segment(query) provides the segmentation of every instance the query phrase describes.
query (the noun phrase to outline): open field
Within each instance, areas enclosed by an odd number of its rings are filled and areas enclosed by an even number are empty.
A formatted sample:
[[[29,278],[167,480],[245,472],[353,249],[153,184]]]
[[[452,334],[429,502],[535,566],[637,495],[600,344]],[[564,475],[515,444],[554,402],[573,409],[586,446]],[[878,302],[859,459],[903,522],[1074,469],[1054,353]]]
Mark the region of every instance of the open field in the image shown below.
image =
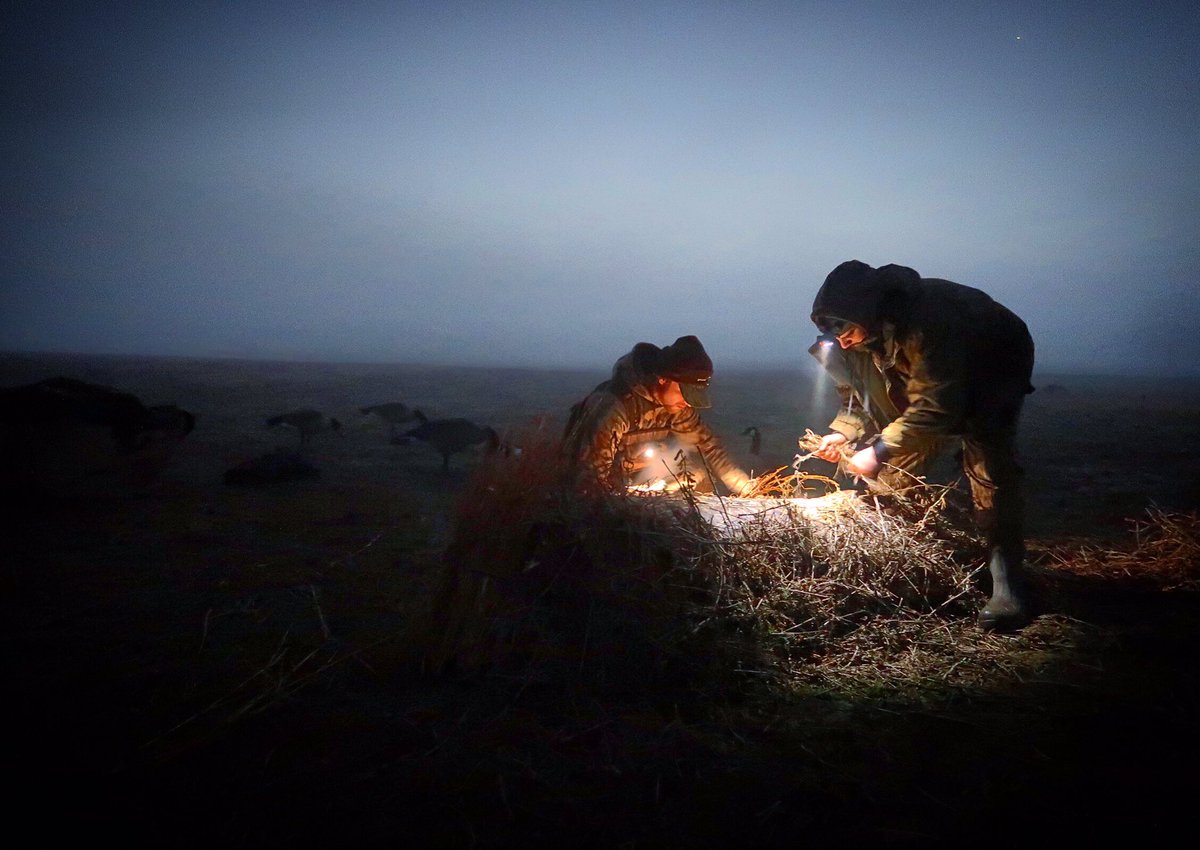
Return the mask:
[[[605,376],[604,372],[7,355],[0,360],[3,387],[61,374],[134,392],[147,404],[174,403],[197,414],[197,426],[147,493],[61,501],[19,496],[5,516],[4,631],[18,793],[11,808],[22,828],[46,839],[81,829],[128,846],[594,846],[601,847],[792,846],[831,840],[890,847],[943,845],[1022,846],[1038,833],[1074,844],[1119,836],[1156,844],[1190,823],[1199,703],[1200,610],[1195,585],[1168,590],[1125,566],[1120,574],[1080,576],[1057,569],[1050,552],[1130,546],[1130,518],[1145,518],[1147,507],[1186,513],[1200,506],[1200,382],[1038,375],[1022,424],[1021,455],[1027,471],[1028,530],[1048,622],[1070,623],[1071,642],[1047,653],[1033,677],[998,672],[994,688],[933,692],[922,705],[831,693],[771,702],[737,693],[611,693],[469,673],[429,675],[405,631],[427,608],[450,535],[452,508],[479,459],[459,454],[444,473],[439,455],[424,445],[392,445],[386,424],[359,415],[359,406],[398,399],[434,417],[464,416],[504,431],[558,426],[568,406]],[[791,463],[797,435],[828,422],[832,401],[808,371],[718,372],[710,421],[742,465],[760,472]],[[343,421],[342,434],[317,434],[303,451],[321,477],[254,490],[226,487],[224,470],[297,439],[264,426],[265,416],[300,407],[315,407]],[[743,429],[753,424],[763,432],[762,454],[752,457]],[[1029,649],[1016,635],[995,639],[1014,659]]]

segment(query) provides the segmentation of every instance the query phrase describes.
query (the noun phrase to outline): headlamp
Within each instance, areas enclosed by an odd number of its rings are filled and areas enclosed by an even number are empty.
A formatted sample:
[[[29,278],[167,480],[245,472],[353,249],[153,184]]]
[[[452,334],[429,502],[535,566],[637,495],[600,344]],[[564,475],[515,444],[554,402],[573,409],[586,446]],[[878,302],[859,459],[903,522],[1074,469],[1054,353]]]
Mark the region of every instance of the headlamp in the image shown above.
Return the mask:
[[[809,352],[816,356],[820,356],[832,348],[837,347],[837,334],[831,331],[819,334]]]

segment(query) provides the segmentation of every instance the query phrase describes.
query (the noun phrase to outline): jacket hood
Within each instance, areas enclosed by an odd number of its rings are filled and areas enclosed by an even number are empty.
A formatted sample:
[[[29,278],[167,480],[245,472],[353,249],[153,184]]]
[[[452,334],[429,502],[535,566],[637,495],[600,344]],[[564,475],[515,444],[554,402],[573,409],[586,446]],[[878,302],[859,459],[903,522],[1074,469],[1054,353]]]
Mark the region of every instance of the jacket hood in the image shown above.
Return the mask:
[[[891,264],[876,269],[858,260],[850,260],[839,265],[826,277],[813,302],[811,319],[822,332],[829,332],[831,318],[852,322],[863,327],[873,336],[878,334],[884,320],[892,318],[898,304],[909,299],[915,294],[921,279],[916,271],[907,267]]]
[[[639,342],[627,353],[619,358],[613,366],[610,387],[618,394],[633,392],[651,400],[650,388],[657,380],[659,367],[662,356],[662,349],[651,343]]]

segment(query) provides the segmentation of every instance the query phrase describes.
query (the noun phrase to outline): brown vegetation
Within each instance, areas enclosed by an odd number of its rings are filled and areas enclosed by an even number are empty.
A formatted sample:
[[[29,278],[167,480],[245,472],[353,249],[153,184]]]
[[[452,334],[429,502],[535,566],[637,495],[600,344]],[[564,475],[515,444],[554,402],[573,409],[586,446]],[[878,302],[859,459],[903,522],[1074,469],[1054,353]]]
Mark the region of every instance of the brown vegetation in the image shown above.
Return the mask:
[[[974,615],[985,600],[984,546],[974,535],[964,493],[918,481],[905,490],[873,495],[840,490],[818,498],[732,498],[700,494],[607,496],[580,494],[565,486],[553,443],[542,442],[516,457],[494,457],[477,470],[458,500],[456,532],[443,559],[444,572],[425,636],[433,669],[506,670],[529,680],[550,677],[570,682],[634,682],[653,669],[655,686],[679,687],[665,672],[687,671],[690,686],[705,688],[738,680],[737,686],[931,702],[952,700],[960,688],[1003,688],[1034,673],[1055,648],[1080,638],[1071,619],[1049,614],[1016,637],[999,638],[976,629]],[[1196,524],[1161,514],[1139,529],[1138,544],[1130,553],[1071,548],[1077,571],[1086,562],[1096,577],[1113,577],[1110,569],[1138,557],[1161,566],[1140,572],[1144,580],[1171,578],[1170,588],[1196,579]],[[761,479],[763,490],[792,493],[813,477],[779,470]],[[1062,565],[1068,555],[1050,552],[1049,556]]]
[[[1032,477],[1033,571],[1043,614],[1018,635],[981,635],[972,621],[987,588],[981,553],[954,486],[884,496],[832,494],[818,504],[785,502],[791,469],[778,470],[764,499],[672,496],[582,499],[561,488],[550,444],[519,432],[535,394],[515,394],[510,408],[440,409],[496,422],[522,450],[444,472],[431,452],[389,444],[386,426],[368,423],[305,449],[320,477],[239,489],[221,483],[225,469],[266,452],[281,438],[263,427],[260,412],[306,403],[341,414],[368,399],[399,396],[436,410],[440,399],[378,380],[348,386],[347,371],[239,366],[215,373],[164,363],[115,374],[101,361],[87,377],[198,411],[196,430],[180,444],[157,486],[139,494],[68,500],[21,499],[6,515],[5,660],[10,673],[17,817],[47,806],[127,845],[188,846],[705,847],[839,842],[884,847],[1162,839],[1186,821],[1192,786],[1180,782],[1197,755],[1191,731],[1200,702],[1194,512],[1137,508],[1115,538],[1094,519],[1134,503],[1134,486],[1165,497],[1154,467],[1101,475],[1120,453],[1081,429],[1113,400],[1074,391],[1068,408],[1034,408],[1026,464]],[[763,422],[765,463],[784,446],[771,412],[783,404],[758,391],[771,409],[730,409],[731,423]],[[189,393],[133,384],[145,374]],[[1171,473],[1183,476],[1193,460],[1171,457]],[[481,375],[475,400],[502,383]],[[1195,415],[1158,420],[1194,428]],[[814,477],[809,496],[832,490]]]

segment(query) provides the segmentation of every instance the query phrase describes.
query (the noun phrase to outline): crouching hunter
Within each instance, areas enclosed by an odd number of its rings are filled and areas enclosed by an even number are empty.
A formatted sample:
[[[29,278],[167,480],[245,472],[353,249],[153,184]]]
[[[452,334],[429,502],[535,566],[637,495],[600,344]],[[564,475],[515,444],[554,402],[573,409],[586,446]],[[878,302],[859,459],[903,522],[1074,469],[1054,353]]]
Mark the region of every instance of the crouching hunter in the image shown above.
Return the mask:
[[[641,341],[615,363],[611,378],[598,385],[587,397],[572,407],[564,433],[564,455],[578,484],[614,491],[657,477],[664,484],[679,472],[670,464],[676,448],[698,454],[700,462],[683,472],[706,489],[708,470],[719,477],[732,494],[740,495],[753,489],[752,479],[728,457],[718,438],[699,416],[698,409],[711,407],[707,391],[713,372],[713,363],[696,336],[684,336],[664,348]]]
[[[1014,456],[1018,421],[1025,396],[1034,390],[1030,384],[1035,348],[1025,322],[982,291],[946,280],[921,278],[913,269],[892,264],[876,269],[855,259],[839,265],[827,276],[814,301],[811,316],[822,335],[811,349],[837,383],[844,404],[815,454],[829,461],[840,461],[844,446],[853,442],[859,450],[845,462],[850,473],[900,487],[952,443],[961,443],[963,468],[969,480],[976,520],[988,543],[992,594],[979,616],[979,625],[986,630],[1010,630],[1024,625],[1033,616],[1024,569],[1022,471]]]

